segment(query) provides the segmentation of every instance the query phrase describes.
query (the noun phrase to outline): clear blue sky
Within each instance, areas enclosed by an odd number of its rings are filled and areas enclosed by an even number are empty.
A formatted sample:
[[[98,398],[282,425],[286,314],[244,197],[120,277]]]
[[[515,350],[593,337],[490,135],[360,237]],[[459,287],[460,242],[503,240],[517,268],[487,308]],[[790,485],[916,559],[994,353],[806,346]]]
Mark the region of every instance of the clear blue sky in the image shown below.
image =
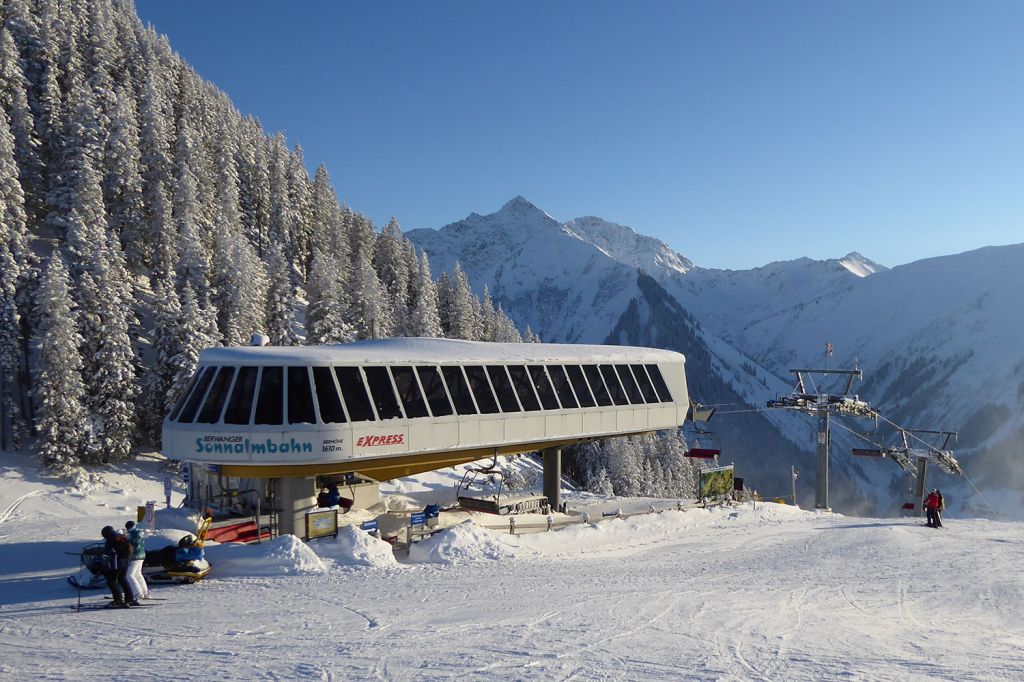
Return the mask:
[[[560,220],[594,214],[660,238],[704,267],[747,268],[782,259],[839,257],[854,249],[888,266],[988,245],[1024,242],[1024,2],[867,1],[743,2],[545,1],[371,2],[136,0],[138,10],[198,72],[227,92],[243,113],[256,115],[268,131],[284,130],[290,144],[301,143],[311,169],[324,162],[343,200],[381,224],[394,214],[404,229],[441,226],[474,212],[489,213],[520,193]]]

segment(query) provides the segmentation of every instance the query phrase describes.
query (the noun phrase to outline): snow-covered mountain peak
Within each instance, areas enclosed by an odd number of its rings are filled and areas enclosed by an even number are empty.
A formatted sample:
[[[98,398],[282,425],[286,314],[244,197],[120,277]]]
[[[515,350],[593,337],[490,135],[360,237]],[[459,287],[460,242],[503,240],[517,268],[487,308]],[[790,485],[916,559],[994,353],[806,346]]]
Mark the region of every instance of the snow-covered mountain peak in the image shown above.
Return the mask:
[[[508,218],[521,218],[528,217],[533,218],[542,217],[551,220],[555,220],[551,216],[542,210],[523,196],[517,195],[512,199],[505,203],[499,211],[492,215]]]
[[[854,251],[839,259],[839,264],[858,277],[865,277],[881,271],[889,269],[865,257],[858,252]]]
[[[615,223],[593,216],[585,216],[564,223],[566,228],[581,239],[592,244],[600,249],[610,257],[622,263],[642,269],[657,277],[665,272],[683,274],[693,268],[693,262],[673,250],[665,243],[653,237],[641,234],[631,227]]]

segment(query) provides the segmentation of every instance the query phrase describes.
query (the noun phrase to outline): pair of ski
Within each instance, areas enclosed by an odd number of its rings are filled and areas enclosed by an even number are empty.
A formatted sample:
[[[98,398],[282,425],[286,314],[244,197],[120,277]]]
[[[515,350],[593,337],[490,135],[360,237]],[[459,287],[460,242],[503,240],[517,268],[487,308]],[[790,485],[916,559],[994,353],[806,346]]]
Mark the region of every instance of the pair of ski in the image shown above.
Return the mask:
[[[84,604],[71,605],[70,608],[77,611],[82,610],[116,610],[123,609],[127,610],[140,608],[157,606],[159,604],[149,602],[167,601],[167,598],[150,598],[140,602],[138,606],[113,607],[111,604],[102,602],[92,602]],[[112,597],[104,597],[108,602],[112,600]]]

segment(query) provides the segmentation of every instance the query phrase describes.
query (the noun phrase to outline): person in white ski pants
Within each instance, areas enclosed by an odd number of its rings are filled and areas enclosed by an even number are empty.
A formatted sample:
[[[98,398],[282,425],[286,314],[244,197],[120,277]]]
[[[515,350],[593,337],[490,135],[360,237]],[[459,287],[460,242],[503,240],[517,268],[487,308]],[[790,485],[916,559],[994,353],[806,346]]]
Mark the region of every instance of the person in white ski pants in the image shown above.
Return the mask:
[[[148,599],[150,595],[148,586],[142,574],[142,568],[145,557],[145,531],[132,521],[127,521],[126,526],[127,534],[133,549],[132,560],[126,571],[126,579],[136,599]]]

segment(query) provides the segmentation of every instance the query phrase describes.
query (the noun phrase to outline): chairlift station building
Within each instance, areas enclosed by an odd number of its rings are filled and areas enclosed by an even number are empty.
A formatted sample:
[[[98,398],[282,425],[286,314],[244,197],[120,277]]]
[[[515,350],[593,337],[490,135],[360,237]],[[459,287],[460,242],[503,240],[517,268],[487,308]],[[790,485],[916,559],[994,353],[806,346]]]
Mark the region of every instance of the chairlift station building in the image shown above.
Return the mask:
[[[213,348],[202,352],[196,374],[163,424],[163,452],[170,458],[207,465],[196,470],[215,473],[217,487],[197,476],[190,481],[190,500],[203,500],[234,483],[225,479],[277,479],[277,503],[297,511],[315,496],[314,478],[355,472],[374,481],[384,481],[487,457],[543,450],[545,454],[545,492],[557,507],[561,447],[598,438],[641,433],[676,427],[684,422],[689,406],[683,354],[650,348],[591,345],[483,343],[457,340],[404,338],[319,346]],[[285,513],[280,532],[294,532]]]

